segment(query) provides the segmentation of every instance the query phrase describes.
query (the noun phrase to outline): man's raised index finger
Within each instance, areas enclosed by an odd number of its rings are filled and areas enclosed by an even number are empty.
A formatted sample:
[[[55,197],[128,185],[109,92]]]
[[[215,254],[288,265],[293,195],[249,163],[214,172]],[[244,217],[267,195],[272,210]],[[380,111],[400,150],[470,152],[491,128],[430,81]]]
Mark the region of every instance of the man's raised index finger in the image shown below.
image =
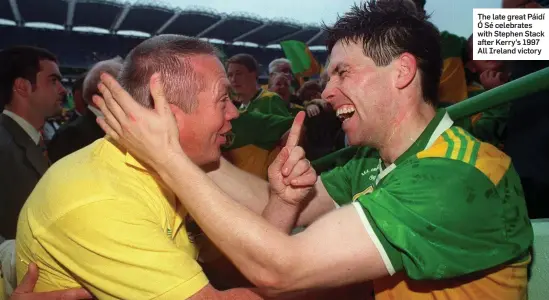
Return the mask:
[[[294,147],[298,145],[300,139],[304,121],[305,117],[305,112],[301,111],[296,116],[294,120],[287,139],[286,146]]]

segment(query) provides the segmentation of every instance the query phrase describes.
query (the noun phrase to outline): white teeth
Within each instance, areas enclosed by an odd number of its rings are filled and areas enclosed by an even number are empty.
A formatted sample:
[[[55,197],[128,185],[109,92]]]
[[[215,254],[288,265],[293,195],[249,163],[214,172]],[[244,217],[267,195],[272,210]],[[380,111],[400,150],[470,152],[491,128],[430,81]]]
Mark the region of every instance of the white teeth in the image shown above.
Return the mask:
[[[339,117],[341,114],[345,114],[355,112],[355,108],[354,107],[346,106],[347,107],[342,107],[340,108],[336,111],[336,115]]]

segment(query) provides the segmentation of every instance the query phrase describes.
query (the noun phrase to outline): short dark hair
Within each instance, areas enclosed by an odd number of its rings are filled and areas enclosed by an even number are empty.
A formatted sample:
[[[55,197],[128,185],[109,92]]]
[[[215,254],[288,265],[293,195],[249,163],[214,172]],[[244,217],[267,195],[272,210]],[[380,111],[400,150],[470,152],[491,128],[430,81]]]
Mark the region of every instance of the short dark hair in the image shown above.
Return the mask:
[[[148,108],[152,108],[153,103],[149,87],[150,78],[156,72],[160,73],[164,86],[164,91],[169,102],[177,105],[187,112],[191,112],[197,104],[196,95],[205,88],[205,82],[201,75],[195,71],[189,60],[192,56],[205,55],[219,56],[219,51],[209,43],[195,38],[172,34],[154,36],[144,41],[137,46],[127,55],[118,79],[120,83],[136,101]]]
[[[36,83],[37,77],[37,73],[41,71],[40,66],[40,61],[47,60],[57,63],[58,61],[54,54],[45,49],[31,46],[22,45],[20,46],[13,46],[0,51],[0,109],[11,102],[13,94],[13,86],[17,78],[23,78],[29,81],[33,87]]]
[[[363,51],[366,56],[371,58],[377,66],[385,66],[400,55],[407,52],[411,54],[416,58],[419,71],[421,75],[421,85],[424,98],[426,102],[436,106],[438,99],[438,91],[442,69],[442,61],[440,39],[440,33],[436,27],[427,20],[428,16],[419,12],[411,12],[403,0],[371,0],[359,6],[354,5],[350,11],[338,19],[333,27],[324,26],[328,34],[328,49],[330,53],[337,42],[342,41],[346,43],[363,43]]]
[[[258,70],[259,69],[258,64],[256,60],[252,55],[246,54],[236,54],[228,59],[227,62],[227,66],[230,64],[237,64],[245,66],[248,70],[248,71],[253,72],[259,73]]]

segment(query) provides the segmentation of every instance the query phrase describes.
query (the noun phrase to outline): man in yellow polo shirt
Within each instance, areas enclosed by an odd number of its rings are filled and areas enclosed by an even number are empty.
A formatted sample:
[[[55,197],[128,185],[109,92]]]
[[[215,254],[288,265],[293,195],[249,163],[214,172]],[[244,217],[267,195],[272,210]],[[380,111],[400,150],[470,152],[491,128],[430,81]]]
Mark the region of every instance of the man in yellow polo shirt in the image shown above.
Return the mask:
[[[216,291],[210,284],[197,261],[198,249],[186,229],[187,213],[170,189],[161,183],[157,174],[137,160],[109,138],[103,138],[57,162],[38,184],[28,199],[19,218],[16,242],[18,282],[21,281],[29,263],[35,262],[41,270],[35,290],[37,292],[83,287],[100,299],[259,299],[249,290]],[[201,166],[220,160],[220,146],[226,143],[225,135],[231,128],[230,121],[239,114],[228,96],[229,84],[223,66],[217,57],[217,50],[211,45],[200,40],[174,35],[162,35],[146,40],[135,48],[127,57],[120,75],[121,81],[136,101],[146,107],[151,107],[149,84],[158,84],[158,77],[163,79],[165,92],[171,98],[170,106],[177,119],[180,143],[196,164]],[[159,72],[160,76],[150,80],[152,72]]]

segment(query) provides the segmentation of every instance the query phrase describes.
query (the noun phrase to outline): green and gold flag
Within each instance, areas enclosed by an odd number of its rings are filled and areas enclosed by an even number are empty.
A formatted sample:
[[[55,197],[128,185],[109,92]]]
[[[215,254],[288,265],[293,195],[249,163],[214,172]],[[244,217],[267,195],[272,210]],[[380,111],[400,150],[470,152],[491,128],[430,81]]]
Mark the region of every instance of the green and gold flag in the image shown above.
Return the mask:
[[[300,41],[292,40],[288,40],[280,43],[283,50],[287,59],[291,61],[292,65],[292,71],[296,77],[311,77],[320,74],[321,70],[321,66],[318,62],[314,57],[306,44]]]

